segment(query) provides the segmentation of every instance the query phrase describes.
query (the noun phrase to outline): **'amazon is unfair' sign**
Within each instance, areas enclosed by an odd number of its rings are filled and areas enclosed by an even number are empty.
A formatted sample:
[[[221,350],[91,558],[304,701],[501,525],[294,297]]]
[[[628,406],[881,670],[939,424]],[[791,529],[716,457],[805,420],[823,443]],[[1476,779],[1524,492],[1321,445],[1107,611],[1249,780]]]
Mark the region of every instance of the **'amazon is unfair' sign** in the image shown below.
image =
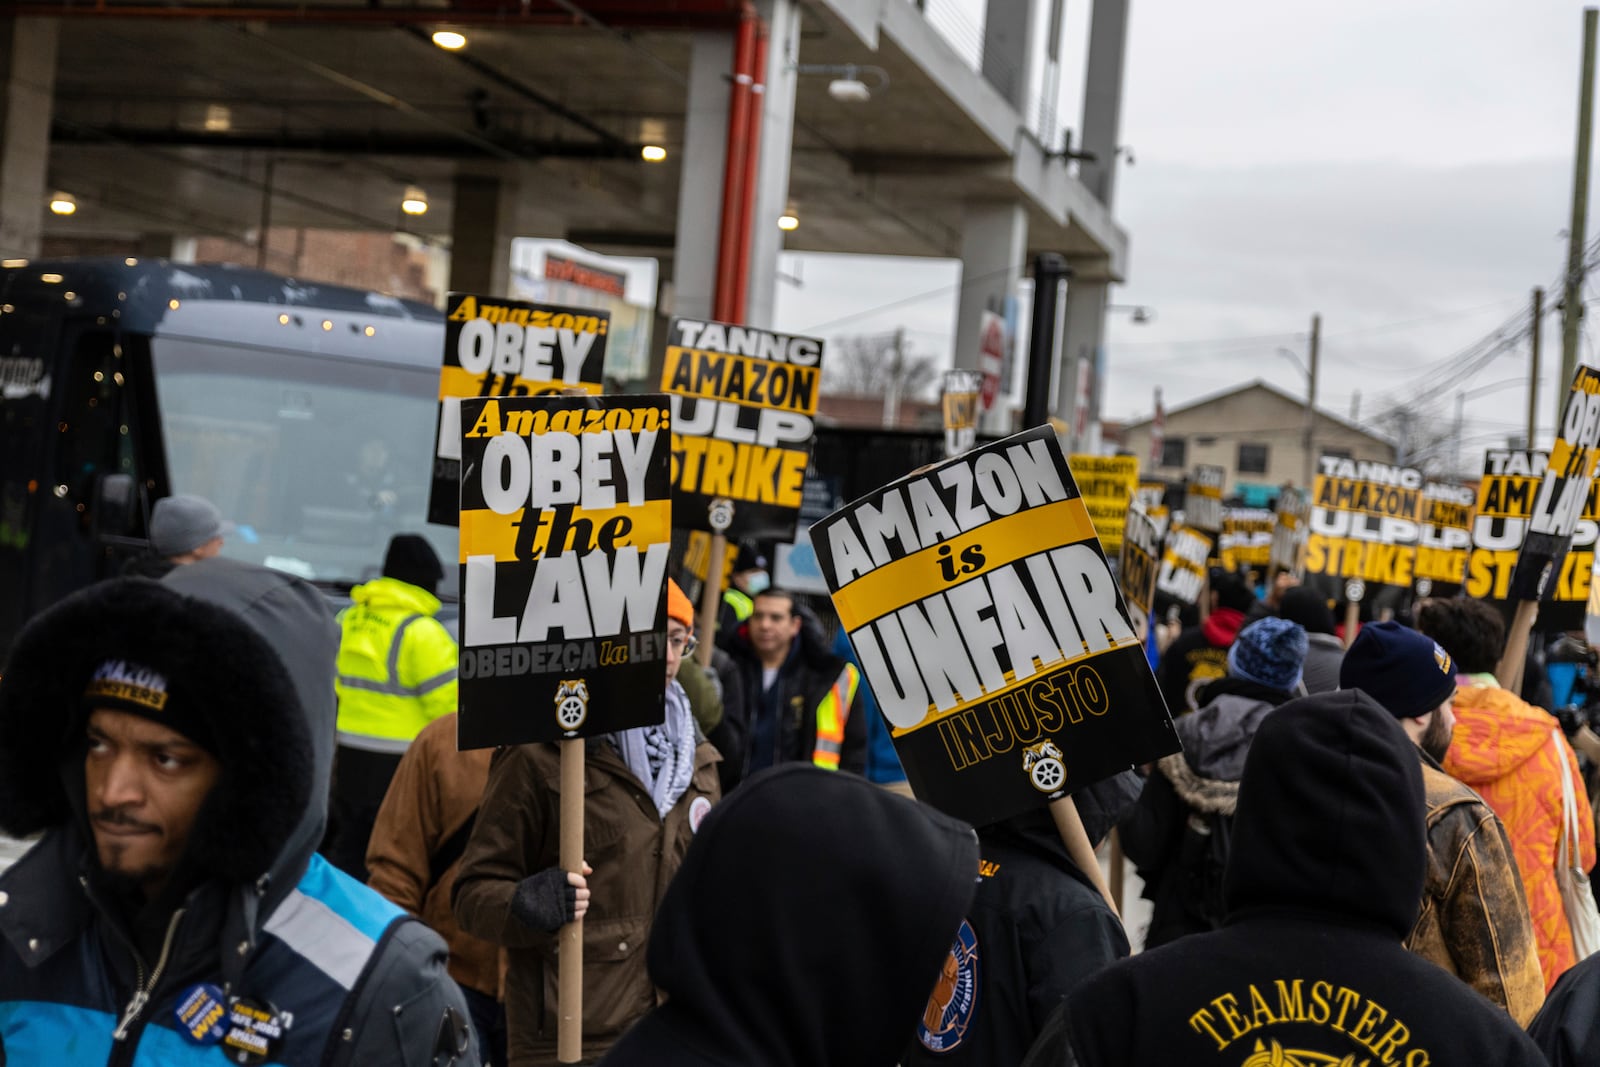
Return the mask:
[[[713,500],[732,501],[733,518],[726,537],[793,542],[812,444],[821,377],[822,341],[721,323],[675,319],[665,355],[662,389],[671,397],[676,521],[683,528],[711,530],[709,515]]]
[[[427,521],[455,526],[458,512],[457,490],[462,432],[459,420],[461,400],[468,397],[526,397],[577,389],[590,393],[600,393],[610,318],[607,311],[545,305],[453,292],[448,296],[434,463]]]
[[[890,728],[910,783],[919,798],[979,826],[1054,800],[1121,769],[1178,750],[1175,733],[1082,501],[1051,429],[1042,427],[981,447],[889,485],[835,512],[811,527],[812,540],[836,609]]]
[[[666,656],[665,586],[671,545],[668,410],[664,396],[465,399],[460,496],[461,627],[458,744],[463,749],[592,736],[658,723],[664,719]]]

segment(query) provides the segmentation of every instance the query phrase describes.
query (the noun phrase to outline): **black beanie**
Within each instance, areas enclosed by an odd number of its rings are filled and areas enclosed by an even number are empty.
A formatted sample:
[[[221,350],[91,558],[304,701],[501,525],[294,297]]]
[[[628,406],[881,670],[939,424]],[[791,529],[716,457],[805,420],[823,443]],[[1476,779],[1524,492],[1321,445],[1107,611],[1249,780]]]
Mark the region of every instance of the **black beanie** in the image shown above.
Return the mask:
[[[416,534],[397,534],[390,540],[383,567],[383,575],[434,592],[444,573],[440,560],[430,544],[424,537]]]
[[[83,693],[84,712],[106,709],[134,714],[174,730],[215,756],[221,753],[209,710],[186,696],[181,687],[171,684],[164,673],[131,660],[118,657],[105,659],[93,671]]]
[[[1367,624],[1344,655],[1340,670],[1340,689],[1362,689],[1397,718],[1413,718],[1425,715],[1445,702],[1456,689],[1455,668],[1450,656],[1432,639],[1392,621]]]
[[[1297,586],[1286,591],[1282,596],[1278,615],[1283,618],[1297,623],[1309,634],[1336,634],[1336,621],[1326,599],[1318,593],[1303,586]]]

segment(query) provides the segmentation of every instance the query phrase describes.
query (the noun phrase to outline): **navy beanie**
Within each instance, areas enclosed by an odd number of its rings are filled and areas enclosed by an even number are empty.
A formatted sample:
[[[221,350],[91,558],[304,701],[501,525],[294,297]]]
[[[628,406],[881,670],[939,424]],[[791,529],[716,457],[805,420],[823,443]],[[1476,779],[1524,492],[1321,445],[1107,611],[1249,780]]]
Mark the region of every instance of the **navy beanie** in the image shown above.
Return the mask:
[[[1227,660],[1229,674],[1286,693],[1293,691],[1301,681],[1303,665],[1308,646],[1305,630],[1298,624],[1278,617],[1266,617],[1246,626],[1238,635],[1229,650]]]
[[[1433,639],[1392,621],[1366,624],[1345,654],[1340,671],[1340,689],[1361,689],[1398,718],[1413,718],[1425,715],[1445,702],[1456,689],[1455,666],[1450,657]]]

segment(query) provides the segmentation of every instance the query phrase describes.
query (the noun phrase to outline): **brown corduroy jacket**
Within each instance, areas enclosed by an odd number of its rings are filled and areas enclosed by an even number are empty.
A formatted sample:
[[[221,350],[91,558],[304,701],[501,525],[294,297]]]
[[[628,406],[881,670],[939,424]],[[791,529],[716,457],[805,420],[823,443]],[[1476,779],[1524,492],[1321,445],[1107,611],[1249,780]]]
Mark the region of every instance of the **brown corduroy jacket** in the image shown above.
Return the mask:
[[[583,1060],[598,1057],[632,1024],[657,1005],[658,996],[646,970],[646,946],[655,912],[689,845],[698,822],[720,796],[716,748],[703,741],[697,747],[691,785],[662,820],[651,798],[609,741],[587,740],[584,773],[584,858],[594,872],[586,880],[592,896],[583,923]],[[556,1063],[557,936],[529,928],[511,912],[512,898],[521,879],[559,864],[560,752],[554,744],[530,744],[501,750],[493,761],[481,808],[457,881],[455,913],[463,928],[503,944],[509,956],[504,985],[510,1067],[540,1067]]]
[[[464,841],[454,840],[478,809],[488,777],[492,749],[456,751],[456,713],[450,713],[432,722],[419,733],[402,757],[374,825],[366,857],[370,886],[395,904],[418,916],[447,942],[450,952],[448,970],[457,983],[494,997],[500,993],[499,946],[461,931],[451,910],[452,889],[464,850]],[[440,871],[436,857],[448,842],[456,857]]]
[[[1410,951],[1441,966],[1508,1011],[1517,1025],[1526,1027],[1544,1001],[1545,988],[1525,892],[1508,837],[1497,816],[1472,789],[1443,772],[1425,753],[1422,757],[1428,824],[1428,862],[1420,914],[1405,944]]]

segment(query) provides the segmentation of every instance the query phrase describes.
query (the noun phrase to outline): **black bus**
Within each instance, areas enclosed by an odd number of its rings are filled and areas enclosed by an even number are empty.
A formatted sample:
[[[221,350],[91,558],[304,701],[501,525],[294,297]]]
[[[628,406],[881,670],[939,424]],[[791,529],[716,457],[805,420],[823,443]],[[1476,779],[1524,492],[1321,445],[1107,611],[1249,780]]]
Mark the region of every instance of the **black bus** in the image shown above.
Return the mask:
[[[119,572],[127,555],[141,550],[151,504],[171,492],[206,496],[233,524],[223,552],[303,576],[333,593],[378,574],[388,537],[399,531],[423,531],[447,564],[442,596],[455,598],[456,530],[425,523],[443,332],[442,314],[428,305],[344,287],[305,283],[249,269],[145,259],[6,261],[0,268],[0,652],[27,618],[73,590]]]

